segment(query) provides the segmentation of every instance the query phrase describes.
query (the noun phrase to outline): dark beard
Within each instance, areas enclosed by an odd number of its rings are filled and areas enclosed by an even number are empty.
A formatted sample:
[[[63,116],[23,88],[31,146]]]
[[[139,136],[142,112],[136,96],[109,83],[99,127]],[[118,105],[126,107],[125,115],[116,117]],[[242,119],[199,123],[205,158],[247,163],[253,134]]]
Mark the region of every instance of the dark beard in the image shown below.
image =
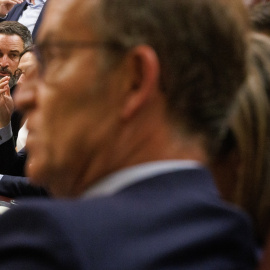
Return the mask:
[[[15,76],[11,75],[10,77],[9,84],[10,89],[17,84],[17,80],[16,80]]]
[[[7,74],[8,75],[5,75],[10,77],[9,84],[10,90],[17,82],[16,78],[14,77],[11,71],[6,68],[4,68],[0,67],[0,72],[5,74],[6,72]],[[2,79],[2,78],[6,76],[1,76],[0,75],[0,79]]]

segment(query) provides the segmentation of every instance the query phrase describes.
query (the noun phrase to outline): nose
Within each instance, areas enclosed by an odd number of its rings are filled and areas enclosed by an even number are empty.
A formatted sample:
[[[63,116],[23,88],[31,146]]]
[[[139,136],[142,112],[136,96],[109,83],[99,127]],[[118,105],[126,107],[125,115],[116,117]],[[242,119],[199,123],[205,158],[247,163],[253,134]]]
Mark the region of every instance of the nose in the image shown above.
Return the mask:
[[[22,74],[18,82],[20,81],[20,82],[16,88],[14,95],[14,101],[16,108],[24,113],[26,113],[35,108],[36,104],[37,89],[38,81],[37,70],[38,69],[34,68],[26,75]]]
[[[3,55],[0,59],[0,64],[2,68],[10,67],[9,66],[9,59],[7,55]]]

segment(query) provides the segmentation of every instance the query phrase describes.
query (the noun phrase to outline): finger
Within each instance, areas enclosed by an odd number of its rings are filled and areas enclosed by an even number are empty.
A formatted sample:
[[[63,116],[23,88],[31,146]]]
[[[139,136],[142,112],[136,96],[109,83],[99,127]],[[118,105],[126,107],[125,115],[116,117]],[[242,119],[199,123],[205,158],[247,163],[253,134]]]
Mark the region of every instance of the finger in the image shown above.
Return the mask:
[[[5,89],[0,89],[0,94],[2,94],[0,95],[5,94],[6,91],[8,91],[4,88]]]
[[[0,89],[0,94],[1,96],[5,96],[6,95],[6,91],[8,90],[3,90],[5,89],[1,90]]]
[[[3,77],[1,80],[0,78],[0,83],[5,81],[9,81],[10,79],[10,77],[8,76]]]
[[[1,89],[0,90],[0,94],[1,94],[5,95],[10,96],[10,89],[8,85],[7,85]]]
[[[10,88],[9,85],[6,85],[5,87],[6,91],[6,95],[9,96],[11,96],[10,92]]]
[[[0,86],[2,89],[5,85],[9,84],[9,81],[2,81],[4,82],[0,82]]]
[[[4,83],[0,83],[0,88],[1,90],[5,88],[7,85],[8,87],[9,82],[2,82]]]
[[[12,4],[18,4],[23,2],[23,0],[8,0],[7,3]]]
[[[11,5],[12,3],[13,5],[18,4],[18,1],[16,0],[9,0],[4,3],[9,4]]]

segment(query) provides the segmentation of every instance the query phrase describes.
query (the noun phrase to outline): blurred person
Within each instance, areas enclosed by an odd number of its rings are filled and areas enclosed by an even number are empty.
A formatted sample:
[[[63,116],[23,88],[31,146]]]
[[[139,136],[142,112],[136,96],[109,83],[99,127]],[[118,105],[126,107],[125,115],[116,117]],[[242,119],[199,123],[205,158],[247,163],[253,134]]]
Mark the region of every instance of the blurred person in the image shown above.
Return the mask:
[[[213,170],[217,184],[224,198],[225,199],[238,205],[248,213],[252,218],[254,225],[258,246],[263,247],[266,241],[270,226],[270,125],[269,105],[270,97],[270,40],[267,36],[256,33],[252,33],[250,38],[249,75],[247,83],[241,90],[238,96],[229,124],[229,128],[218,156],[217,161],[213,166]]]
[[[248,7],[252,7],[258,4],[263,3],[269,2],[269,0],[243,0],[244,4]]]
[[[3,214],[0,221],[0,268],[16,270],[23,266],[27,269],[240,269],[253,269],[255,264],[254,250],[250,221],[244,213],[220,199],[209,171],[205,168],[210,161],[223,132],[229,111],[238,90],[246,76],[247,33],[248,29],[247,17],[242,2],[234,0],[143,0],[106,0],[82,1],[79,6],[76,0],[53,0],[48,3],[37,41],[38,69],[33,71],[16,94],[15,103],[25,114],[29,131],[26,145],[28,153],[27,172],[32,184],[46,187],[55,198],[29,201],[12,208]]]
[[[28,28],[32,35],[34,41],[35,39],[42,20],[43,12],[44,12],[47,0],[25,0],[27,1],[19,0],[0,0],[0,21],[17,21],[24,25]]]
[[[270,36],[270,2],[266,3],[259,4],[251,8],[249,12],[250,14],[250,18],[252,27],[254,31],[262,33],[267,35]]]

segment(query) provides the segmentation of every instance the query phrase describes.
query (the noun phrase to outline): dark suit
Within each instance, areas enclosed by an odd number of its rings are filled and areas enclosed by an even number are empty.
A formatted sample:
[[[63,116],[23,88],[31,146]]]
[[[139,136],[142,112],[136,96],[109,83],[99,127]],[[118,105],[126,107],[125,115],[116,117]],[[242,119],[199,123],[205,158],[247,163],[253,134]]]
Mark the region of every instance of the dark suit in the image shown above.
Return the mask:
[[[24,176],[24,170],[25,162],[27,157],[24,149],[23,149],[17,153],[15,149],[15,145],[12,137],[11,139],[4,143],[0,145],[0,174],[4,174],[16,176]]]
[[[132,185],[113,195],[92,199],[63,201],[43,200],[33,200],[12,208],[0,217],[0,269],[10,270],[23,269],[34,270],[38,269],[115,270],[152,270],[162,269],[209,270],[254,269],[255,262],[251,227],[246,216],[221,201],[207,171],[200,169],[196,170],[187,170],[164,174]]]
[[[12,138],[0,146],[0,174],[5,174],[0,181],[0,195],[9,197],[14,198],[22,197],[39,196],[47,196],[48,194],[43,188],[32,186],[29,182],[28,178],[24,177],[24,168],[27,156],[24,147],[20,152],[16,152],[14,143]]]
[[[2,21],[18,21],[19,17],[21,16],[23,12],[27,7],[27,3],[25,0],[24,2],[20,4],[16,4],[10,11],[5,19],[0,19],[0,23]],[[35,25],[32,35],[34,41],[36,39],[37,33],[40,26],[45,8],[46,4],[47,4],[48,0],[47,0],[43,7]]]
[[[4,175],[0,181],[0,194],[1,196],[5,196],[11,198],[31,197],[35,197],[35,196],[39,197],[43,196],[47,197],[49,195],[48,194],[43,188],[34,186],[29,183],[29,179],[26,177],[21,177],[6,175]]]

